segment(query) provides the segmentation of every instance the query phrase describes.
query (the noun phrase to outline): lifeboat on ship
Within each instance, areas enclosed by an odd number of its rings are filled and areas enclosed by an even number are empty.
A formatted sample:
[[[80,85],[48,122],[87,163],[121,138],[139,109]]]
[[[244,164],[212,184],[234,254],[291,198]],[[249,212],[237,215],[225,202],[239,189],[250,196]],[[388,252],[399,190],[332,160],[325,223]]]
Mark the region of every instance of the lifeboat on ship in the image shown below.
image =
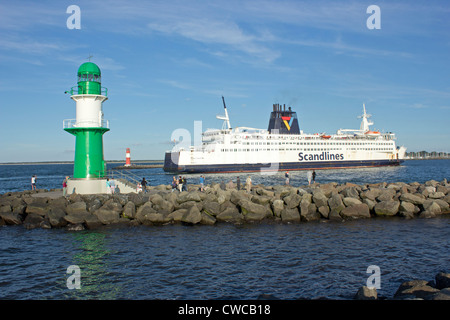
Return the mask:
[[[379,136],[381,133],[378,131],[367,131],[366,130],[365,135],[374,136]]]

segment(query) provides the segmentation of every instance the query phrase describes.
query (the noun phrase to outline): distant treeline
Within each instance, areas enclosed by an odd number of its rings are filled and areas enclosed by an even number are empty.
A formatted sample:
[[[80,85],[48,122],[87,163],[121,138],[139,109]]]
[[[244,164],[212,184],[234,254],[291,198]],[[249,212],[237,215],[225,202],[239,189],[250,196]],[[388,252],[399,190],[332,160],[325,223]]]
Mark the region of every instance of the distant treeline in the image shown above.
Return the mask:
[[[405,157],[408,159],[441,159],[450,158],[450,153],[444,152],[438,152],[434,151],[430,152],[426,151],[422,151],[418,152],[406,152]]]

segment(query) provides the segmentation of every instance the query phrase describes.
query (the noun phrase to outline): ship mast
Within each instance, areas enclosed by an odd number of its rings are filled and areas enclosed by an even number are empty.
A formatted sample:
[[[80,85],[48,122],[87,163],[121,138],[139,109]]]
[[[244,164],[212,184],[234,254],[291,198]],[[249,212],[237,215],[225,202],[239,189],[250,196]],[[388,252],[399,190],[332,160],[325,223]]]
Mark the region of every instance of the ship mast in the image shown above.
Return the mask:
[[[366,111],[365,104],[363,104],[363,115],[358,117],[358,118],[362,118],[361,124],[360,127],[360,131],[363,133],[365,133],[369,131],[369,126],[375,124],[367,119],[371,117],[371,114],[367,114]]]
[[[222,97],[224,108],[225,115],[224,116],[220,115],[217,115],[216,118],[220,120],[224,120],[224,122],[222,128],[223,129],[231,129],[231,127],[227,110],[225,102],[223,95]]]

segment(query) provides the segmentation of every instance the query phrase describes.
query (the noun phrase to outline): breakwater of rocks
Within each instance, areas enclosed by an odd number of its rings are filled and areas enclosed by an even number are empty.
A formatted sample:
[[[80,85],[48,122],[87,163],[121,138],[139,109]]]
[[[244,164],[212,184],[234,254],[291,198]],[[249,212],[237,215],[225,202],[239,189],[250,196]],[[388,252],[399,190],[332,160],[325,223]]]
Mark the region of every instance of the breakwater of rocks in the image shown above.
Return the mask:
[[[396,291],[393,297],[378,297],[376,288],[364,286],[360,288],[353,298],[357,300],[376,300],[380,299],[399,300],[450,300],[450,273],[439,272],[434,278],[433,280],[411,280],[403,282]]]
[[[188,191],[173,191],[170,185],[149,186],[146,193],[81,195],[73,194],[67,197],[57,196],[58,190],[51,192],[45,190],[4,193],[0,197],[0,225],[23,225],[26,229],[38,228],[65,228],[69,230],[93,229],[106,225],[124,223],[134,225],[163,225],[177,223],[192,225],[199,224],[212,225],[218,223],[259,223],[272,221],[282,223],[301,223],[315,221],[336,221],[382,217],[400,216],[406,219],[419,218],[430,218],[450,213],[450,185],[445,179],[441,182],[432,180],[422,183],[385,183],[358,185],[350,183],[340,184],[334,183],[309,185],[297,187],[285,185],[271,186],[255,185],[248,191],[216,184],[209,185],[201,192],[198,185],[188,185]]]

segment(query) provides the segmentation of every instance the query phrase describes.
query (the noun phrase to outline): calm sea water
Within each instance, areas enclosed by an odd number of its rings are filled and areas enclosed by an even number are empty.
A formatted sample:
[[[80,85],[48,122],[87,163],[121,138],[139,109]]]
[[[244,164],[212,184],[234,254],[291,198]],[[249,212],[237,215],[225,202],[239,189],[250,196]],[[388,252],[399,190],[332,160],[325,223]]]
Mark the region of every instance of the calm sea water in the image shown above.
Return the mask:
[[[381,271],[381,288],[378,295],[391,297],[402,282],[413,279],[432,280],[439,271],[450,272],[450,217],[406,220],[393,218],[335,222],[302,223],[293,225],[271,224],[196,226],[171,225],[158,227],[140,226],[109,227],[93,231],[72,232],[56,229],[39,229],[27,230],[21,226],[0,226],[0,299],[255,299],[262,294],[271,294],[282,299],[313,298],[351,299],[358,289],[365,284],[370,274],[365,272],[370,265],[377,265]],[[402,167],[344,170],[318,171],[318,181],[324,183],[332,181],[339,182],[367,183],[401,181],[405,182],[450,179],[450,160],[428,160],[424,161],[406,161]],[[31,175],[38,175],[38,188],[58,188],[64,176],[72,173],[73,165],[0,166],[0,192],[23,190],[28,189]],[[171,176],[163,173],[161,169],[137,170],[139,176],[144,176],[154,184],[169,183]],[[78,265],[81,271],[81,289],[67,289],[67,268],[71,265]],[[279,184],[284,182],[283,173],[272,176],[251,175],[254,183]],[[307,174],[300,172],[291,172],[292,184],[305,184]],[[208,182],[234,179],[235,175],[224,174],[206,176]],[[198,175],[188,175],[188,180],[198,184]]]

